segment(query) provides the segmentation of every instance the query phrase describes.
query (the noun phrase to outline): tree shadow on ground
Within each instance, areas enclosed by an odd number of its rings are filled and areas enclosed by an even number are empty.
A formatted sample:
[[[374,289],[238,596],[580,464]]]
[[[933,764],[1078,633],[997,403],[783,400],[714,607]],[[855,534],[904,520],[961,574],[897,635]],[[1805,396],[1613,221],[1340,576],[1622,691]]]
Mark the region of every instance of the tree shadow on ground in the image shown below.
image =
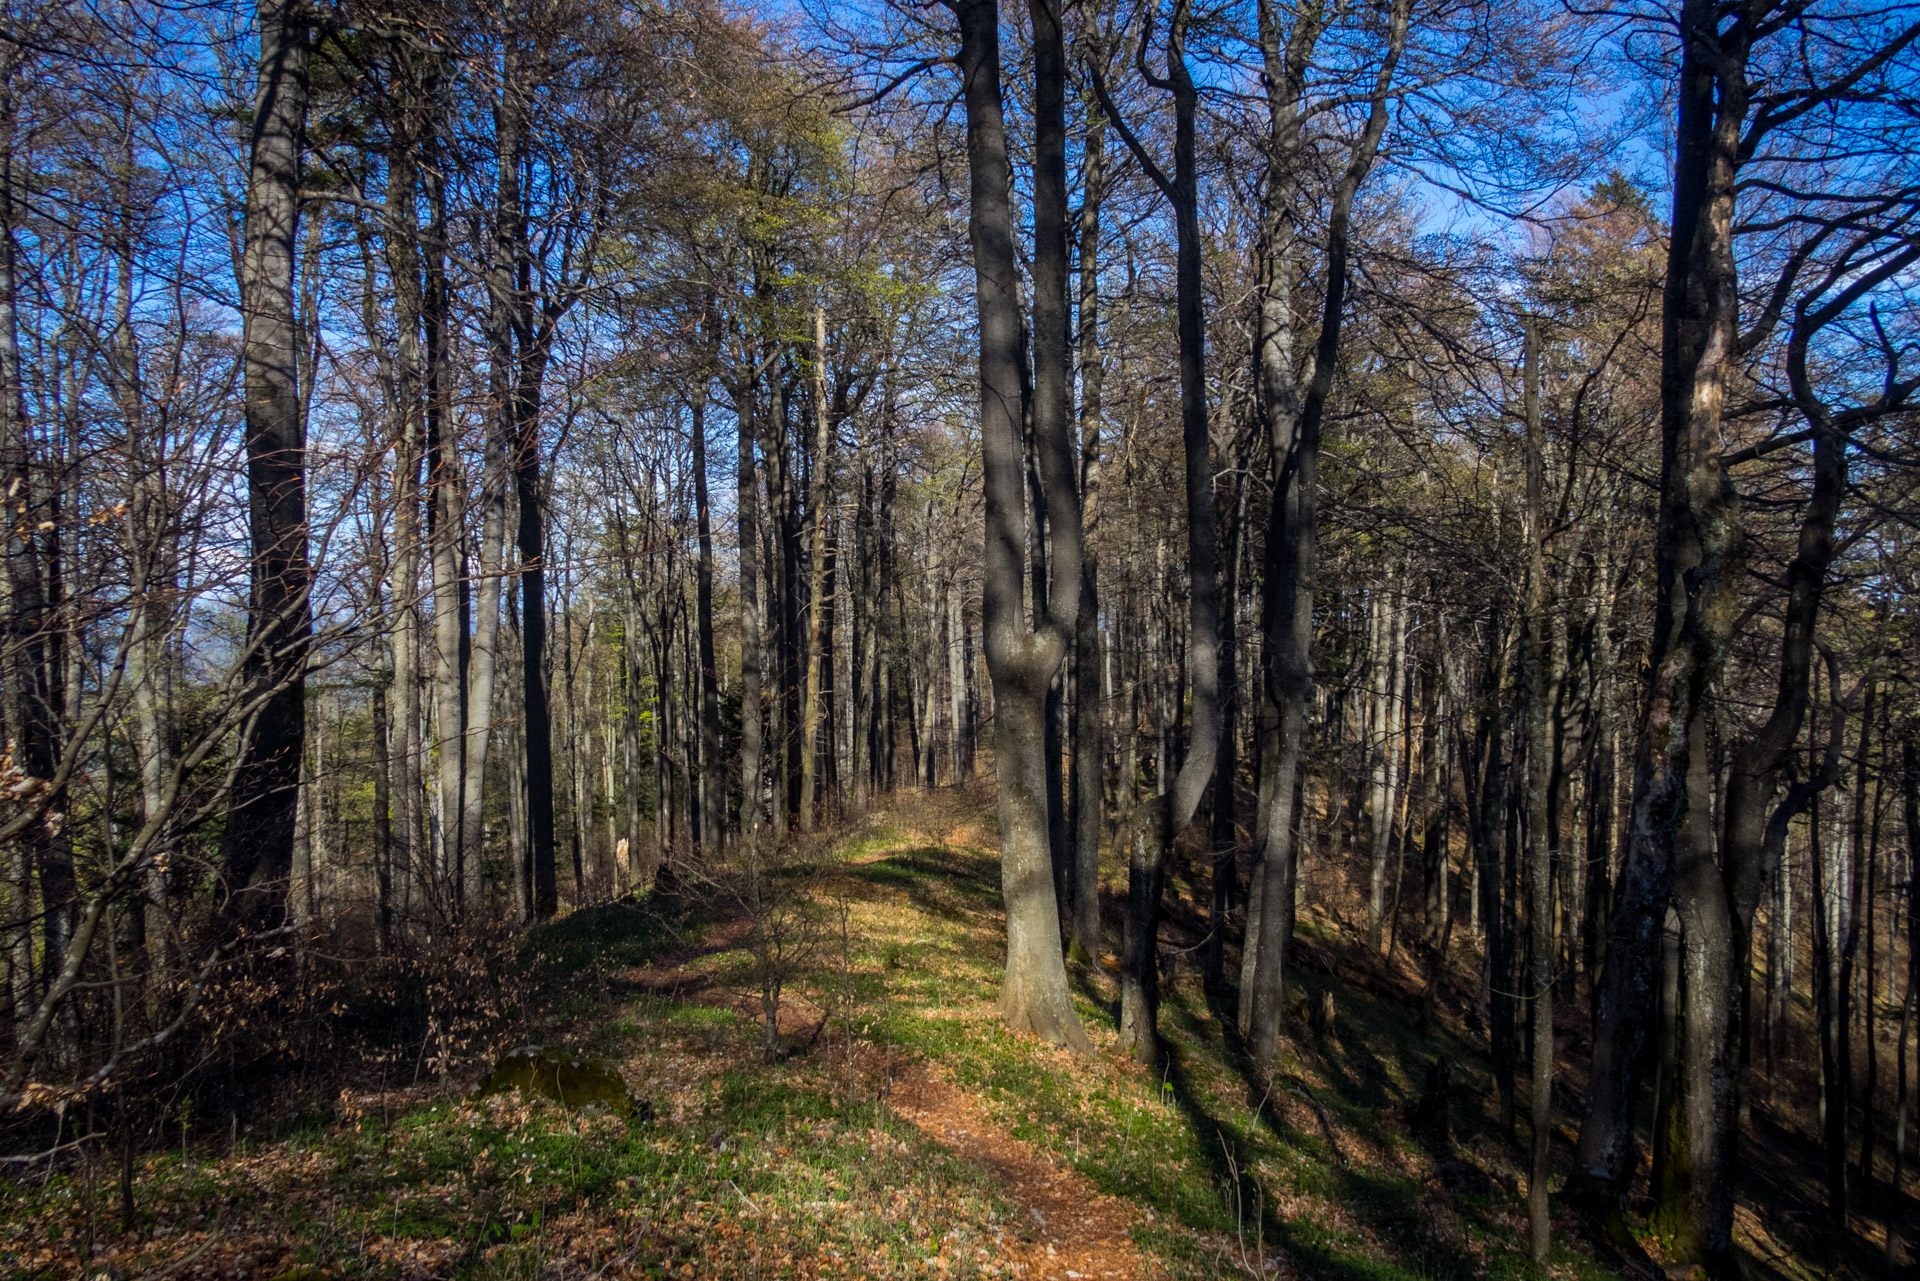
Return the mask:
[[[914,847],[871,862],[845,865],[839,872],[845,880],[904,893],[915,907],[935,918],[951,924],[976,925],[981,915],[998,909],[999,886],[980,865],[986,860],[971,858],[939,845]]]
[[[1302,1136],[1276,1107],[1259,1107],[1252,1124],[1267,1133],[1247,1133],[1208,1107],[1194,1083],[1185,1049],[1169,1043],[1164,1064],[1167,1091],[1204,1153],[1214,1185],[1235,1212],[1237,1247],[1250,1258],[1255,1250],[1277,1249],[1306,1267],[1312,1275],[1347,1281],[1372,1281],[1382,1274],[1377,1266],[1350,1260],[1312,1224],[1281,1217],[1252,1168],[1272,1141],[1297,1144]],[[1394,1262],[1415,1275],[1466,1278],[1478,1275],[1449,1244],[1419,1230],[1426,1220],[1418,1187],[1406,1179],[1382,1175],[1344,1161],[1336,1140],[1331,1142],[1338,1200],[1398,1255]],[[1237,1066],[1246,1062],[1243,1054],[1233,1053]],[[1245,1072],[1250,1090],[1257,1082]]]
[[[1320,1147],[1326,1152],[1322,1190],[1386,1248],[1392,1269],[1411,1275],[1453,1278],[1483,1277],[1490,1261],[1476,1253],[1470,1242],[1511,1238],[1518,1193],[1510,1179],[1498,1178],[1450,1140],[1442,1144],[1410,1136],[1434,1167],[1431,1181],[1398,1167],[1408,1111],[1394,1096],[1396,1076],[1417,1084],[1434,1055],[1473,1063],[1472,1050],[1446,1029],[1393,1023],[1394,1010],[1329,976],[1316,976],[1307,989],[1333,991],[1343,1003],[1334,1030],[1316,1039],[1303,1026],[1292,1034],[1293,1043],[1322,1081],[1316,1086],[1294,1072],[1271,1077],[1255,1068],[1237,1029],[1237,993],[1231,988],[1205,996],[1211,1019],[1190,1019],[1184,1028],[1199,1048],[1171,1046],[1169,1082],[1195,1136],[1209,1151],[1215,1181],[1229,1195],[1255,1159],[1264,1165],[1287,1152]],[[1320,1224],[1299,1220],[1284,1222],[1265,1208],[1259,1230],[1317,1276],[1380,1276],[1376,1265],[1352,1263],[1352,1254]],[[1217,1055],[1244,1085],[1247,1133],[1235,1133],[1192,1087],[1188,1061],[1193,1053]],[[1475,1078],[1458,1091],[1471,1104],[1455,1108],[1455,1131],[1468,1142],[1488,1136],[1493,1125]],[[1253,1194],[1251,1182],[1237,1187],[1241,1204]]]

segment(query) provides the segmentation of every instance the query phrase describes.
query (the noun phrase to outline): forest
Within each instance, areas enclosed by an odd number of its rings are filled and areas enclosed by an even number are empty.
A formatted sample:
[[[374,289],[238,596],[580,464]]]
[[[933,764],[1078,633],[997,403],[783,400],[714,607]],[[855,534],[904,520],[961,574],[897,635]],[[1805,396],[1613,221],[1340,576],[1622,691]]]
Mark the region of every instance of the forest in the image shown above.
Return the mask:
[[[0,1276],[26,1278],[1169,1277],[1920,1278],[1920,887],[1920,53],[1920,0],[411,0],[6,0],[0,39]]]

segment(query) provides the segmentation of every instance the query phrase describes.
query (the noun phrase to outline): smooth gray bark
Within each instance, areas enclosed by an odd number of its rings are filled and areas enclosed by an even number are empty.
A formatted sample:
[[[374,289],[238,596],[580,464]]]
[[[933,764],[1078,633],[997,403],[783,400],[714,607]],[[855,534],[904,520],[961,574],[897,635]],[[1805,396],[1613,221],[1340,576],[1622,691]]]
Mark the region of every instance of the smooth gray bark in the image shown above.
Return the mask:
[[[1020,305],[1009,160],[1000,81],[999,15],[996,0],[961,0],[956,5],[960,37],[959,61],[966,109],[970,184],[970,239],[974,258],[979,336],[980,417],[986,508],[984,642],[994,693],[1003,892],[1008,922],[1008,955],[1000,1009],[1009,1026],[1082,1051],[1091,1049],[1071,1004],[1061,949],[1048,839],[1044,716],[1048,686],[1058,670],[1077,616],[1082,565],[1080,510],[1064,416],[1036,427],[1035,438],[1049,503],[1049,558],[1054,577],[1045,612],[1030,628],[1022,620],[1023,551],[1027,533],[1021,455]],[[1046,160],[1039,167],[1058,165],[1044,184],[1060,198],[1036,203],[1039,250],[1064,261],[1064,162]],[[1063,83],[1037,96],[1040,116],[1062,115]],[[1065,319],[1065,274],[1062,270],[1047,314]],[[1036,0],[1036,8],[1050,18],[1052,57],[1059,58],[1058,14]]]

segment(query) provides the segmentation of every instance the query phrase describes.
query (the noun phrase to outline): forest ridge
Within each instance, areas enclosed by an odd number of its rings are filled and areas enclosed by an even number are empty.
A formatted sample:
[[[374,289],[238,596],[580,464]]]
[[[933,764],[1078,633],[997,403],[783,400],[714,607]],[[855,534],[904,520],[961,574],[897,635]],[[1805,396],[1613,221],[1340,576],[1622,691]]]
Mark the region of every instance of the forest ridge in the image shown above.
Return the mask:
[[[24,1277],[95,1265],[206,1275],[704,1275],[1376,1274],[1911,1275],[1920,719],[1914,688],[1920,0],[1638,0],[1598,10],[1557,0],[1050,0],[729,7],[702,0],[424,0],[423,4],[20,0],[0,24],[0,927],[0,1261]],[[207,1186],[311,1152],[384,1176],[334,1189],[318,1239],[236,1228],[164,1258],[198,1141]],[[863,1218],[843,1223],[780,1188],[836,1176],[855,1146]],[[402,1231],[401,1190],[429,1171],[463,1193]],[[1381,1207],[1424,1179],[1425,1230]],[[1140,1164],[1142,1098],[1167,1128]],[[1329,1246],[1310,1222],[1367,1222]],[[782,1212],[815,1225],[784,1248]]]

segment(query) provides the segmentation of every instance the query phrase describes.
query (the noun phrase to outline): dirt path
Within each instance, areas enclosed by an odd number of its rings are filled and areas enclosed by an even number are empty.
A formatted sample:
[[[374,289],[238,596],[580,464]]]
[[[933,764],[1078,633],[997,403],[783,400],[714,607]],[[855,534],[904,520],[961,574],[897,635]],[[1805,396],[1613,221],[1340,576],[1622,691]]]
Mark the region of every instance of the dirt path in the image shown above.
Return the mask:
[[[1133,1245],[1132,1231],[1143,1218],[1138,1208],[1122,1199],[1098,1193],[1090,1181],[991,1120],[976,1100],[950,1080],[938,1063],[919,1061],[903,1065],[873,1045],[863,1045],[858,1054],[863,1072],[888,1079],[887,1091],[892,1110],[957,1157],[988,1172],[1018,1215],[998,1243],[990,1265],[998,1274],[1028,1281],[1060,1278],[1089,1281],[1150,1281],[1165,1274]],[[698,958],[737,944],[745,930],[742,922],[724,924],[694,944],[667,954],[650,966],[629,972],[629,979],[646,990],[699,1004],[732,1008],[750,1020],[760,1017],[753,1001],[714,984],[709,977],[689,968]],[[992,839],[964,821],[989,803],[976,797],[971,808],[948,802],[937,809],[919,839],[966,845]],[[818,1035],[821,1012],[791,992],[780,1011],[781,1032],[797,1036]],[[872,863],[896,856],[897,848],[869,851],[856,862]]]
[[[989,1172],[1020,1217],[998,1244],[993,1266],[1023,1281],[1060,1278],[1099,1281],[1146,1281],[1161,1274],[1133,1245],[1131,1231],[1141,1216],[1120,1198],[1098,1194],[1088,1180],[992,1121],[974,1099],[952,1083],[935,1063],[892,1065],[890,1095],[892,1109],[954,1155]],[[700,946],[686,949],[628,976],[643,988],[699,1004],[731,1008],[751,1019],[759,1016],[749,1001],[711,984],[707,977],[683,968],[691,961],[716,949],[712,936]],[[781,1012],[782,1031],[793,1035],[813,1030],[813,1020],[790,995]],[[879,1076],[881,1057],[876,1047],[863,1046],[863,1066]],[[739,932],[722,928],[722,939]]]
[[[1130,1233],[1139,1215],[1121,1199],[1098,1194],[1086,1178],[1061,1166],[1031,1144],[1014,1137],[990,1120],[975,1102],[932,1065],[918,1062],[898,1072],[893,1087],[892,1108],[940,1145],[993,1174],[1024,1220],[1018,1233],[1008,1232],[995,1263],[1021,1278],[1110,1278],[1142,1281],[1159,1273],[1134,1247]]]

